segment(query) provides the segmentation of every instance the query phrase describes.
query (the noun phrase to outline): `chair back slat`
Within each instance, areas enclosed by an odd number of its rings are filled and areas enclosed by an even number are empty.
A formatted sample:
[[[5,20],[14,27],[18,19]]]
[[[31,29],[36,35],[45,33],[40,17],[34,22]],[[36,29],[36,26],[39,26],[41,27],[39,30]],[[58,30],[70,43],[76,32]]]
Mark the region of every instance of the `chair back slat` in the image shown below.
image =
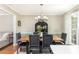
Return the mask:
[[[62,33],[61,36],[61,37],[64,41],[64,43],[65,43],[67,35],[66,33]]]
[[[53,36],[51,35],[46,34],[48,35],[43,35],[43,42],[42,43],[43,47],[50,47],[50,45],[52,42]]]
[[[29,45],[32,46],[39,46],[39,35],[29,35],[29,40],[30,38]]]

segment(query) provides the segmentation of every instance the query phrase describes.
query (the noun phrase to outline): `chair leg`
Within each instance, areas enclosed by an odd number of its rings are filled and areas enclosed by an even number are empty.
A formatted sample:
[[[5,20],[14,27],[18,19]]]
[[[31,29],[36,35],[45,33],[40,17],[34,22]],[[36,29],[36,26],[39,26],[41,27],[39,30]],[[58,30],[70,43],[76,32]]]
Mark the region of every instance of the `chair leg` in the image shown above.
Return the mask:
[[[18,53],[18,47],[17,49],[17,55]]]
[[[18,49],[19,49],[19,45],[17,45],[17,54],[19,54]]]
[[[39,52],[42,53],[42,47],[40,45],[40,47],[39,50],[40,48]]]
[[[29,49],[27,45],[26,48],[26,53],[29,54]]]
[[[27,42],[26,45],[26,54],[29,54],[29,42]]]
[[[52,52],[51,48],[49,48],[51,54],[53,54],[53,50]]]

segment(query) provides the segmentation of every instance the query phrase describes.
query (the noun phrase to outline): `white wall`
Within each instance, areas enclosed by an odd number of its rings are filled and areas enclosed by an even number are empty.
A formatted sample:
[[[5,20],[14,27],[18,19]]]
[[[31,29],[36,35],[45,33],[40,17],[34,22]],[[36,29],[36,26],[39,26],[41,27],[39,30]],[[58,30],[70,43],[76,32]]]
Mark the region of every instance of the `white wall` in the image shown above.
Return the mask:
[[[77,28],[77,43],[79,46],[79,10],[78,12],[78,17]]]
[[[9,15],[0,15],[0,32],[13,32],[13,17]]]
[[[77,5],[77,6],[66,13],[65,12],[64,18],[65,24],[64,28],[65,26],[65,31],[67,34],[67,44],[71,44],[71,14],[77,12],[79,9],[79,5]],[[79,42],[79,37],[77,39]],[[76,31],[79,33],[79,30]],[[79,36],[79,34],[76,35]],[[78,42],[78,44],[79,44],[79,43]]]
[[[63,16],[58,16],[60,15],[56,16],[48,16],[48,18],[49,18],[47,22],[48,24],[48,32],[52,34],[59,34],[63,31],[64,31],[63,27],[64,29],[63,25],[64,27],[63,21],[64,23],[63,18]],[[37,19],[36,21],[34,17],[36,16],[19,16],[17,20],[21,20],[21,24],[22,26],[21,27],[17,27],[17,31],[26,32],[34,32],[35,30],[35,24],[37,21]]]
[[[64,24],[65,29],[65,33],[67,33],[67,38],[66,42],[67,44],[71,44],[71,14],[66,14],[68,15],[65,15],[64,19],[65,23],[64,21],[65,26]]]
[[[64,31],[64,26],[63,28],[64,24],[64,21],[63,16],[47,16],[49,17],[48,22],[48,32],[51,34],[62,34],[60,33]]]
[[[12,28],[13,28],[13,39],[14,37],[13,42],[15,46],[16,44],[16,25],[15,27],[16,23],[17,15],[19,15],[19,14],[12,10],[4,4],[5,5],[1,4],[0,5],[0,10],[2,10],[7,13],[13,16],[13,24],[14,24]],[[9,23],[10,23],[10,22],[9,21]],[[1,24],[1,26],[2,26],[2,25]]]

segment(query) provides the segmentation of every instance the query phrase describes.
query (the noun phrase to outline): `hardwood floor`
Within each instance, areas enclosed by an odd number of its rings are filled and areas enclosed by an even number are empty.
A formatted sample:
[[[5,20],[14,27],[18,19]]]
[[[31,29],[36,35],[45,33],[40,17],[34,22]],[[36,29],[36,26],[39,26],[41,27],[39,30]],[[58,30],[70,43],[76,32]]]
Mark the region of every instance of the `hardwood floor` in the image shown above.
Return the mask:
[[[0,50],[0,54],[14,54],[16,50],[16,49],[13,45],[13,44],[10,45]]]

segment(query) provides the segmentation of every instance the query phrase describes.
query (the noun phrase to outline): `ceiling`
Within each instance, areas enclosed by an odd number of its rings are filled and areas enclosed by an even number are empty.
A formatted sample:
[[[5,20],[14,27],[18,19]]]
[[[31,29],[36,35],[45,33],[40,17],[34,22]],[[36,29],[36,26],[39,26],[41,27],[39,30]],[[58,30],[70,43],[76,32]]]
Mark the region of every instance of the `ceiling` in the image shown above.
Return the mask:
[[[0,10],[0,15],[9,15],[9,14],[2,10]]]
[[[76,6],[77,5],[67,4],[44,4],[41,8],[40,4],[8,4],[7,6],[16,12],[21,15],[40,15],[40,14],[42,10],[42,14],[45,15],[61,15],[65,13]]]

